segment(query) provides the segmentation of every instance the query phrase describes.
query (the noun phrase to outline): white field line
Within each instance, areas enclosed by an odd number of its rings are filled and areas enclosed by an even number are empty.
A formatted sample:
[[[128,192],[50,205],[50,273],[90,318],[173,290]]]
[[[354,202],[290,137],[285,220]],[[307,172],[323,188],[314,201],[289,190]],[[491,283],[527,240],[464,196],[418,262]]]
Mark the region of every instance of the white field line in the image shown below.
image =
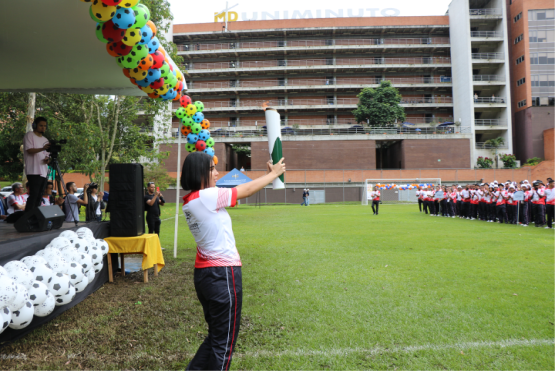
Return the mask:
[[[555,339],[540,339],[524,340],[511,339],[494,342],[485,341],[475,342],[464,342],[452,344],[442,344],[438,345],[432,344],[410,346],[392,347],[358,348],[347,348],[320,350],[288,350],[279,352],[265,351],[264,350],[252,352],[249,352],[239,355],[245,357],[270,357],[293,356],[346,356],[353,353],[361,353],[370,355],[388,353],[411,353],[426,350],[439,351],[453,349],[460,351],[475,349],[486,348],[526,347],[554,345]]]
[[[170,220],[175,218],[175,216],[172,216],[172,217],[164,219],[160,220],[162,221],[165,221]],[[178,214],[180,217],[184,215],[180,213],[181,214]]]

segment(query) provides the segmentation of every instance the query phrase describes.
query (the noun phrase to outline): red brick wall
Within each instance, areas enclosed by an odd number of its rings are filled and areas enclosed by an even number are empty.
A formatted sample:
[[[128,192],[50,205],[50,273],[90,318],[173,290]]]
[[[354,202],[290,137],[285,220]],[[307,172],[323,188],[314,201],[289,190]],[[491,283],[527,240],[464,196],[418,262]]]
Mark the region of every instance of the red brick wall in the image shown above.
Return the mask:
[[[468,139],[411,139],[402,141],[402,149],[403,155],[402,166],[404,169],[463,168],[467,167],[470,162],[470,144]]]

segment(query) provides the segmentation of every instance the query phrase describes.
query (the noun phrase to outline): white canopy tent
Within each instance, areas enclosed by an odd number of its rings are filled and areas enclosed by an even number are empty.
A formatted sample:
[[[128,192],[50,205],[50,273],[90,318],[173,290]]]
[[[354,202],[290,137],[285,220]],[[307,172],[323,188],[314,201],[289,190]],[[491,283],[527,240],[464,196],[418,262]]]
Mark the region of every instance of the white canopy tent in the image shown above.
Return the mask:
[[[36,0],[16,1],[0,0],[0,91],[21,92],[59,92],[79,94],[91,94],[147,96],[123,75],[122,70],[116,63],[115,59],[106,52],[106,45],[97,39],[95,33],[96,24],[89,16],[89,4],[76,0]]]

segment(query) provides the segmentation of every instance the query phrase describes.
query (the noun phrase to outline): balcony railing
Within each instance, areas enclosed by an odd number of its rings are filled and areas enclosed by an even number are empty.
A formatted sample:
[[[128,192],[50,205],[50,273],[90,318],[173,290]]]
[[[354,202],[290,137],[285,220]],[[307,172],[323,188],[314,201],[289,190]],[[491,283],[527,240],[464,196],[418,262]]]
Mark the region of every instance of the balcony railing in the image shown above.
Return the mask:
[[[195,52],[206,51],[241,49],[256,49],[286,47],[321,47],[348,46],[371,45],[410,45],[449,44],[449,37],[432,37],[430,38],[380,38],[358,39],[346,39],[328,40],[324,39],[312,40],[288,40],[249,42],[215,43],[197,43],[177,45],[179,51]]]
[[[194,89],[212,89],[235,88],[281,87],[304,86],[308,87],[313,86],[321,88],[322,86],[351,87],[361,87],[369,85],[376,85],[383,81],[389,81],[393,84],[420,84],[443,83],[451,83],[451,77],[424,77],[402,78],[387,78],[383,79],[375,78],[339,78],[335,81],[328,79],[303,79],[279,80],[275,79],[271,80],[239,80],[212,82],[197,81],[189,82],[189,90]]]
[[[505,81],[505,79],[503,76],[497,75],[473,75],[473,81],[477,82],[482,81]]]
[[[372,128],[357,124],[349,128],[302,129],[298,129],[291,127],[282,127],[281,132],[282,136],[318,136],[341,135],[351,135],[355,134],[366,135],[394,135],[399,134],[403,135],[440,134],[470,134],[471,130],[467,127],[455,127],[415,128],[396,127]],[[211,130],[211,137],[255,137],[266,136],[266,130],[262,126],[255,130],[238,130],[221,128],[216,130]]]
[[[505,98],[501,97],[477,97],[479,98],[474,98],[474,102],[477,103],[501,103],[501,104],[505,103]]]
[[[507,122],[506,120],[498,119],[475,119],[475,126],[501,126],[505,127],[507,126]]]
[[[333,59],[314,59],[292,60],[277,60],[245,61],[216,62],[202,63],[186,63],[183,68],[189,71],[194,70],[219,69],[242,68],[260,68],[283,67],[306,67],[331,65],[371,65],[394,64],[450,64],[452,60],[448,57],[413,57],[411,58],[350,58],[336,59],[335,64]]]
[[[323,98],[321,99],[293,99],[285,100],[279,99],[261,100],[229,101],[207,101],[203,103],[206,109],[215,108],[237,108],[241,107],[245,108],[250,107],[261,107],[266,102],[270,107],[289,106],[320,106],[325,105],[330,106],[349,105],[354,106],[359,102],[358,98],[343,98],[331,99]],[[409,104],[452,103],[452,97],[404,97],[401,103],[404,104]],[[179,103],[174,103],[173,106],[175,110],[179,107]]]
[[[498,8],[482,8],[480,9],[469,9],[469,12],[470,16],[476,16],[495,15],[502,15],[502,9]]]
[[[472,53],[472,59],[486,60],[495,59],[499,59],[503,60],[504,58],[504,54],[502,53],[492,52],[494,53]]]
[[[281,125],[284,126],[293,126],[297,125],[301,126],[336,125],[347,125],[351,126],[356,124],[355,117],[351,118],[338,118],[336,123],[333,119],[294,119],[282,120]],[[258,120],[241,120],[237,121],[210,121],[210,128],[235,127],[261,127],[267,124],[264,119]],[[433,122],[444,122],[446,121],[453,122],[453,117],[439,117],[435,118],[429,117],[406,117],[405,123],[406,122],[417,125],[420,124],[429,124]],[[177,124],[179,121],[175,121]]]
[[[486,38],[494,37],[498,38],[503,36],[502,32],[498,31],[471,31],[471,37]]]
[[[494,149],[495,147],[488,145],[484,142],[476,142],[475,147],[477,149]],[[508,145],[506,144],[502,144],[496,148],[504,149],[508,149]]]

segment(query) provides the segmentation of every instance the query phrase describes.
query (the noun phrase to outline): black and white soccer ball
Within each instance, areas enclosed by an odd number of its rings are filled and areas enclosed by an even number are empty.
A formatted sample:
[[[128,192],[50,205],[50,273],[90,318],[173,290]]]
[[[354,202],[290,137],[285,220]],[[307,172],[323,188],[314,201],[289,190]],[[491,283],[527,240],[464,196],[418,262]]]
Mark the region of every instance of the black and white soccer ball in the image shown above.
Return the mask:
[[[48,286],[51,281],[53,276],[55,273],[50,267],[48,264],[37,263],[30,267],[30,271],[32,272],[34,276],[34,280],[37,281],[41,282]]]
[[[46,299],[48,295],[49,291],[47,286],[43,283],[38,281],[34,281],[32,286],[30,290],[28,290],[29,298],[29,299],[33,305],[33,306],[37,306],[43,303]]]
[[[62,273],[67,274],[68,269],[69,265],[67,261],[62,257],[58,255],[54,254],[46,254],[44,257],[47,261],[52,270],[57,273]]]
[[[47,297],[47,298],[43,303],[36,307],[34,307],[34,314],[39,317],[44,317],[50,315],[53,311],[55,307],[55,298],[54,296],[50,291]]]
[[[11,322],[11,317],[12,313],[10,309],[7,307],[0,307],[0,334],[7,328]]]
[[[26,289],[30,288],[34,279],[33,275],[27,266],[23,262],[19,261],[9,261],[4,267],[8,274],[11,279],[18,283],[22,284]]]
[[[88,279],[89,278],[85,275],[82,280],[82,281],[74,285],[77,293],[82,292],[84,291],[88,284],[89,283]]]
[[[90,255],[86,253],[82,253],[80,262],[83,268],[86,273],[93,269],[94,265],[92,259]]]
[[[63,237],[67,239],[68,239],[72,244],[74,240],[78,238],[78,237],[77,233],[71,230],[64,230],[59,236],[59,237]]]
[[[57,298],[67,294],[70,288],[70,280],[68,274],[56,273],[53,277],[48,287],[51,293]]]
[[[97,239],[96,242],[96,246],[100,248],[104,256],[108,254],[109,249],[109,245],[108,244],[105,240],[101,239]]]
[[[89,254],[91,257],[93,264],[95,267],[102,264],[103,262],[103,255],[101,249],[97,247],[96,243],[90,247]]]
[[[56,300],[55,306],[60,306],[65,305],[69,303],[74,299],[76,294],[76,290],[74,286],[70,283],[70,289],[67,294],[64,295],[60,297],[57,297]]]
[[[17,283],[8,276],[4,275],[0,277],[0,308],[8,305],[15,299],[17,292]]]
[[[11,321],[9,327],[15,329],[22,329],[28,326],[31,322],[33,318],[34,312],[34,307],[30,301],[27,301],[20,309],[12,312]]]
[[[85,276],[85,272],[80,262],[70,262],[69,265],[68,271],[67,273],[70,279],[71,284],[75,285],[77,283],[82,281]]]
[[[95,271],[94,269],[90,269],[87,273],[88,282],[90,283],[94,281],[95,277]]]
[[[59,250],[72,245],[72,244],[69,239],[68,239],[64,237],[55,237],[50,243],[51,247],[56,249]]]
[[[94,238],[94,236],[93,231],[86,227],[80,227],[76,232],[76,235],[77,233],[78,237],[83,238],[86,236],[90,236],[90,237]]]
[[[79,252],[84,253],[89,253],[90,245],[90,243],[88,239],[83,237],[84,238],[80,237],[74,241],[73,245]]]
[[[42,256],[32,255],[26,257],[20,260],[29,268],[30,268],[40,263],[45,265],[48,263],[44,257]]]
[[[16,284],[16,295],[13,300],[9,303],[7,305],[12,311],[12,312],[20,309],[25,303],[29,301],[29,297],[27,289],[21,284],[17,283]]]
[[[99,273],[103,268],[103,264],[102,262],[99,264],[94,266],[94,268],[95,274]]]

